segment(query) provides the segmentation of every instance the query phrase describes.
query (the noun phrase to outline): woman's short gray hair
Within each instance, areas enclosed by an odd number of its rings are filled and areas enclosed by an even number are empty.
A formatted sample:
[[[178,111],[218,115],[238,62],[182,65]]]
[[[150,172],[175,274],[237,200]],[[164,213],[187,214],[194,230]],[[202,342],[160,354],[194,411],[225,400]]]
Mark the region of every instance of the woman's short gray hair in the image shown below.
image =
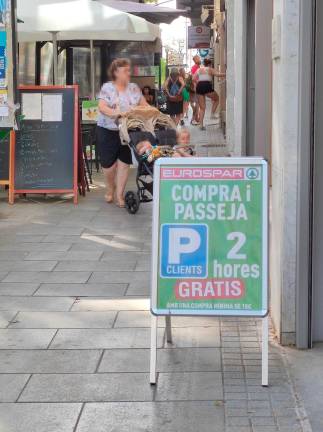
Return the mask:
[[[177,76],[179,75],[179,71],[177,67],[173,67],[172,69],[171,67],[170,75],[173,76]]]

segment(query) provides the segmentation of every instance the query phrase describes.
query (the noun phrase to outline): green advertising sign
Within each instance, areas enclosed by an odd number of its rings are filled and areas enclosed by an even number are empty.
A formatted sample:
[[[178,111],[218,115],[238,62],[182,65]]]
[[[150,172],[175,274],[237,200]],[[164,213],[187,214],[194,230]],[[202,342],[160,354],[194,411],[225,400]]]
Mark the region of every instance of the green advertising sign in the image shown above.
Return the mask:
[[[268,196],[267,163],[261,158],[186,158],[184,159],[160,159],[155,163],[154,186],[153,256],[152,312],[157,315],[186,315],[265,316],[268,311]]]

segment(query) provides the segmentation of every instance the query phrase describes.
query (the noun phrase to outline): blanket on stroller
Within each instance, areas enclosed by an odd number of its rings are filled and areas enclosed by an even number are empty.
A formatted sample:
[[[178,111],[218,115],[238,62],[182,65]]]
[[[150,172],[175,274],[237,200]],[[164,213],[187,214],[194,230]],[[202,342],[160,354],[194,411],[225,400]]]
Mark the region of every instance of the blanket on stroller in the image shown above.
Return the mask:
[[[129,135],[129,130],[139,130],[143,132],[148,132],[155,136],[156,130],[161,129],[171,129],[176,130],[176,126],[172,119],[167,115],[160,112],[157,108],[149,106],[138,106],[132,110],[120,119],[120,134],[121,142],[126,145],[130,143],[131,139]]]

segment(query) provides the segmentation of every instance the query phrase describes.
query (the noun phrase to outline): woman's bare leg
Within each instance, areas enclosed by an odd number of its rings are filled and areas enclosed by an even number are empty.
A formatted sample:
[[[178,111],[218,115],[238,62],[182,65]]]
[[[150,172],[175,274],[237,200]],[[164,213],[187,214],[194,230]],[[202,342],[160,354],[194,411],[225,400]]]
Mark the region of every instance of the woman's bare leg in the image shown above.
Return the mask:
[[[120,207],[124,207],[125,204],[124,195],[125,188],[128,180],[129,172],[129,168],[130,166],[119,160],[117,161],[116,182],[116,191],[117,203]]]
[[[209,93],[206,96],[210,98],[212,101],[211,116],[213,116],[215,114],[219,104],[219,97],[217,93],[217,92],[213,91],[215,92]]]
[[[183,114],[186,119],[188,116],[189,102],[187,102],[185,101],[183,105],[184,109],[184,110]]]
[[[201,129],[204,128],[204,119],[206,107],[206,102],[205,95],[198,95],[198,102],[200,110],[199,109],[200,113],[199,115],[200,119],[200,127]]]
[[[109,168],[103,168],[103,170],[106,186],[106,190],[105,199],[108,203],[112,203],[114,199],[114,195],[116,186],[115,183],[116,179],[116,175],[117,163],[115,163]]]

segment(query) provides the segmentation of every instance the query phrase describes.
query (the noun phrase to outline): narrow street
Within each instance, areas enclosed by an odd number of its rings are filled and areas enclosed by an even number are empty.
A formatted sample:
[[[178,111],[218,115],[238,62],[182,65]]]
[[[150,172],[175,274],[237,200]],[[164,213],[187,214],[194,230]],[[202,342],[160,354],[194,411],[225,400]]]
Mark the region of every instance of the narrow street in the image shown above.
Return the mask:
[[[133,216],[115,206],[103,203],[103,178],[98,174],[92,191],[76,207],[68,200],[53,198],[21,199],[13,206],[6,205],[5,193],[0,200],[0,228],[2,233],[0,241],[0,432],[7,432],[130,432],[190,432],[296,432],[304,430],[299,418],[302,408],[297,401],[286,368],[282,349],[272,341],[270,353],[270,388],[261,388],[260,323],[253,319],[172,318],[174,345],[167,345],[164,335],[164,319],[159,320],[158,384],[152,388],[149,383],[150,314],[149,309],[149,278],[151,247],[151,204],[143,205],[137,215]],[[224,141],[216,126],[208,126],[205,133],[196,128],[192,132],[198,155],[212,155]]]

